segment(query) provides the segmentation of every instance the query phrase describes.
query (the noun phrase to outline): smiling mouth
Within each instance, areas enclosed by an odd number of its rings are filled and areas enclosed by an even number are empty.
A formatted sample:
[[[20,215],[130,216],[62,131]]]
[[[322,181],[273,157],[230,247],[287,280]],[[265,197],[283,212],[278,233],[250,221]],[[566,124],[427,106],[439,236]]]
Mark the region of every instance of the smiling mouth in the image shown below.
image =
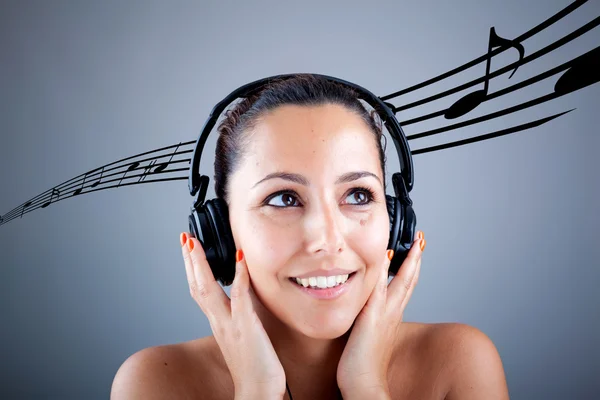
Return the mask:
[[[312,284],[307,278],[306,287],[304,284],[300,283],[296,280],[298,278],[288,278],[291,282],[298,286],[312,289],[321,290],[337,287],[343,285],[355,275],[357,271],[348,274],[346,279],[343,278],[346,276],[336,276],[336,282],[330,286],[328,282],[323,280],[323,279],[315,281],[313,280]]]

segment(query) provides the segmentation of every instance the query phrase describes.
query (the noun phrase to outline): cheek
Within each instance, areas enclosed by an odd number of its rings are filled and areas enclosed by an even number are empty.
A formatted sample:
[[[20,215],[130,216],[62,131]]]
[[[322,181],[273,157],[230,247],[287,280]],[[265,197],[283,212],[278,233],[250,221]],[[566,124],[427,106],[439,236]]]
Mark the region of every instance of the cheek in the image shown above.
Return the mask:
[[[260,218],[253,221],[248,225],[248,229],[244,237],[244,245],[247,249],[248,258],[248,262],[252,264],[251,269],[261,274],[267,274],[272,275],[276,273],[276,269],[280,266],[284,264],[289,255],[294,253],[295,249],[298,245],[298,234],[291,228],[280,224],[276,224],[271,221],[266,221]]]
[[[370,216],[361,218],[352,233],[348,239],[352,243],[348,243],[351,248],[358,252],[358,256],[369,266],[380,261],[385,253],[389,239],[389,218],[387,213],[377,212]]]
[[[304,234],[295,216],[285,215],[274,218],[264,215],[259,215],[247,221],[241,233],[243,238],[243,249],[251,269],[255,274],[266,275],[277,274],[277,269],[284,264],[299,251],[299,238]],[[380,262],[386,250],[389,239],[389,218],[385,209],[369,215],[357,216],[348,220],[345,229],[345,238],[347,250],[354,253],[365,263],[367,268]]]

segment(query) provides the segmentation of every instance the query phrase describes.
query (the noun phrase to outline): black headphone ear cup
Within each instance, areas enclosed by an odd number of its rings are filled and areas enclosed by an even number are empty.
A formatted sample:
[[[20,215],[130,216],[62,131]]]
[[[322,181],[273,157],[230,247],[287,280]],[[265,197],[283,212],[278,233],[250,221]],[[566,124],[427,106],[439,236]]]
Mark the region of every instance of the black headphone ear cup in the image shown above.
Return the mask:
[[[204,241],[200,232],[198,219],[197,212],[196,210],[192,210],[192,212],[188,217],[188,225],[189,227],[188,232],[194,237],[198,239],[201,243]]]
[[[390,234],[387,248],[395,250],[396,243],[398,239],[399,235],[399,230],[400,226],[399,222],[396,218],[397,211],[397,198],[386,194],[386,205],[388,213],[390,226]]]
[[[395,276],[398,272],[401,265],[404,261],[412,245],[414,237],[416,225],[416,216],[412,206],[403,204],[394,196],[386,195],[386,203],[390,220],[390,238],[388,244],[388,249],[394,250],[394,255],[390,264],[388,275]]]
[[[228,207],[226,203],[223,199],[218,198],[206,201],[206,208],[210,215],[210,220],[212,224],[216,254],[214,266],[210,264],[216,279],[220,280],[224,286],[228,286],[232,284],[235,276],[235,245],[229,219]]]
[[[405,205],[404,208],[404,217],[403,236],[401,242],[406,249],[410,250],[415,239],[416,227],[417,220],[416,215],[411,205]]]
[[[210,214],[204,204],[196,208],[193,208],[188,220],[189,226],[189,231],[200,243],[203,249],[207,261],[216,280],[220,280],[220,272],[218,267],[219,263],[216,247],[215,229],[211,220]]]
[[[394,250],[394,255],[391,261],[388,271],[388,276],[392,276],[396,274],[401,264],[405,257],[405,254],[402,254],[402,249],[399,245],[399,240],[402,235],[402,221],[403,217],[402,212],[402,207],[398,199],[394,196],[386,195],[386,204],[389,217],[390,227],[390,234],[387,248]]]

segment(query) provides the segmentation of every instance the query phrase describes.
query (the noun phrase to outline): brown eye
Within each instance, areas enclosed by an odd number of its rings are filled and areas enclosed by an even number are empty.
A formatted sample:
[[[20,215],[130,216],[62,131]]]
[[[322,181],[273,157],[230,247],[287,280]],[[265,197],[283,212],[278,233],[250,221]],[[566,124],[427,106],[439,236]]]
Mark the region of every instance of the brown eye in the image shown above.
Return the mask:
[[[365,194],[362,192],[355,192],[354,195],[354,199],[358,200],[359,203],[363,203],[367,198],[366,194]]]
[[[349,204],[356,205],[366,205],[373,201],[374,197],[373,193],[370,189],[364,188],[355,188],[347,197],[353,197],[354,200],[356,200],[356,203],[352,202]]]
[[[283,192],[272,195],[264,204],[280,208],[294,207],[297,202],[296,197],[292,194],[288,192]],[[278,202],[280,204],[272,204],[272,200],[278,198],[282,200]]]
[[[285,209],[286,208],[295,208],[301,206],[298,200],[297,194],[293,191],[285,190],[273,194],[266,199],[263,203],[263,205],[267,205],[272,207]],[[347,204],[358,206],[365,206],[374,201],[375,195],[372,190],[364,187],[356,187],[348,194],[347,198],[353,197],[353,201]],[[273,202],[276,198],[280,201]]]
[[[292,195],[287,194],[283,194],[282,197],[283,203],[287,206],[291,206],[294,204],[294,200],[295,200]]]

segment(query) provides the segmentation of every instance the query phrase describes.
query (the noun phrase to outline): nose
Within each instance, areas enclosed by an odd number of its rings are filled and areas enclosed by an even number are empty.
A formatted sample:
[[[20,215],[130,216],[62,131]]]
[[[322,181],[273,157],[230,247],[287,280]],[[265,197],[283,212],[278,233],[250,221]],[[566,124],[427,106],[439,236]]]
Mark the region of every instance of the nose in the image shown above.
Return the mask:
[[[341,252],[345,246],[343,226],[343,215],[341,214],[335,201],[333,201],[331,205],[322,201],[320,206],[316,206],[307,214],[305,227],[307,246],[308,253],[319,253],[336,254]]]

